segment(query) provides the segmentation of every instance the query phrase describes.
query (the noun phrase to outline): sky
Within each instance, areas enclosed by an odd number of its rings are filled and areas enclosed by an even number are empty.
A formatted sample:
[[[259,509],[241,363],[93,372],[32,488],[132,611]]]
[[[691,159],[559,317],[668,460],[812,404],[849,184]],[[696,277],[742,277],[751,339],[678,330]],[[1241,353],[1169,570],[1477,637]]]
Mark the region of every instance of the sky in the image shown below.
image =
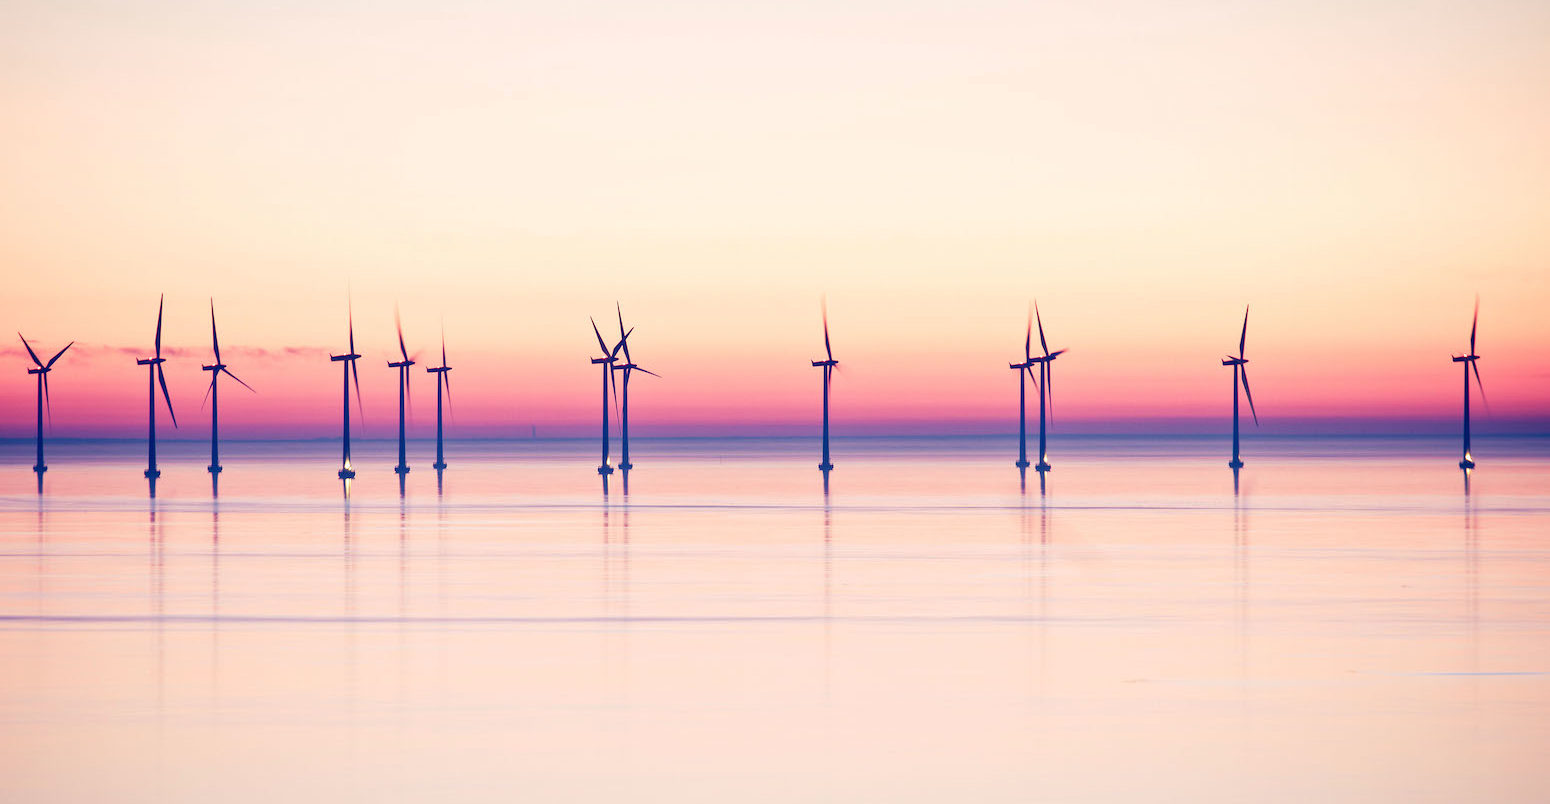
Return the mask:
[[[222,386],[222,426],[230,437],[320,437],[336,433],[347,310],[353,301],[368,436],[390,436],[396,419],[395,304],[411,350],[430,366],[445,328],[458,436],[586,435],[595,431],[600,401],[589,315],[616,339],[615,303],[622,305],[636,362],[662,375],[632,382],[632,432],[644,435],[798,434],[816,429],[823,353],[819,301],[826,297],[837,359],[834,411],[836,433],[1009,432],[1016,424],[1016,373],[1030,301],[1038,299],[1051,347],[1071,350],[1054,366],[1057,427],[1080,432],[1217,432],[1230,412],[1231,373],[1219,360],[1235,348],[1246,303],[1251,305],[1247,357],[1262,432],[1454,428],[1463,389],[1450,355],[1467,350],[1471,307],[1480,296],[1480,368],[1489,402],[1477,430],[1550,432],[1550,209],[1543,197],[1550,180],[1550,5],[1531,2],[1070,3],[970,2],[731,3],[11,2],[0,6],[0,113],[8,123],[0,161],[0,321],[49,353],[76,340],[50,377],[56,436],[136,436],[145,428],[145,370],[160,293],[178,438],[206,435],[210,300],[218,309],[225,362],[259,393]],[[35,390],[19,340],[0,347],[0,437],[32,433]],[[413,383],[413,433],[432,432],[435,385],[423,372]]]

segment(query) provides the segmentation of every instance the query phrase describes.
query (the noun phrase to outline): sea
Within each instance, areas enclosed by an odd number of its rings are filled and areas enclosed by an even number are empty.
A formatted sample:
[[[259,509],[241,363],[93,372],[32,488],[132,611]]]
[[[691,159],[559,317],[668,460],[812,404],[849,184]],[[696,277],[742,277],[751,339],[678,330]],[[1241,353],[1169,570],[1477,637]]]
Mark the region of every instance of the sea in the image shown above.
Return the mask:
[[[1395,437],[1249,438],[1235,474],[1225,438],[1064,436],[1051,440],[1049,473],[1017,470],[1015,437],[836,438],[831,473],[820,473],[816,439],[634,439],[631,471],[600,475],[596,440],[448,441],[445,472],[433,470],[434,443],[409,442],[409,475],[395,475],[395,442],[357,442],[352,482],[338,480],[338,442],[226,442],[216,486],[203,442],[163,442],[155,487],[146,479],[143,441],[51,442],[40,487],[30,440],[0,442],[0,802],[529,801],[595,802],[1548,801],[1550,790],[1550,438],[1477,438],[1474,472],[1460,471],[1457,439]]]

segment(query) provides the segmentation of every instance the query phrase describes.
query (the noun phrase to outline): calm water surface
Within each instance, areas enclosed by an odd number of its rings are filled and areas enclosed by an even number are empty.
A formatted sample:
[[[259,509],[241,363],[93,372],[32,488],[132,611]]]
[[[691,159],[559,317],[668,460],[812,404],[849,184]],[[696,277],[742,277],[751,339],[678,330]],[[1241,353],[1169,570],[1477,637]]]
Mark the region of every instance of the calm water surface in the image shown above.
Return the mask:
[[[440,484],[421,443],[401,497],[389,444],[365,444],[346,500],[332,444],[229,445],[217,500],[198,445],[166,445],[155,500],[149,496],[138,445],[62,444],[51,450],[43,495],[34,486],[28,444],[0,450],[0,801],[538,800],[542,801],[1547,800],[1550,782],[1550,442],[1479,443],[1481,466],[1466,488],[1449,440],[1254,441],[1236,491],[1219,440],[1068,439],[1046,484],[1020,483],[1006,439],[840,441],[827,496],[806,442],[638,441],[628,490],[616,474],[605,497],[589,441],[454,445]]]

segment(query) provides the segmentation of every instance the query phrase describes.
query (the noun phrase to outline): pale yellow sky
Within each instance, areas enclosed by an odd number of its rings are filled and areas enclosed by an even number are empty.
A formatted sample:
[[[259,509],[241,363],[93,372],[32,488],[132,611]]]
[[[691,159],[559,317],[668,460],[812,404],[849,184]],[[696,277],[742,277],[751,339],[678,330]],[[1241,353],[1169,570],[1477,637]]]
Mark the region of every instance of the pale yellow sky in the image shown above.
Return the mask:
[[[1496,406],[1515,415],[1543,414],[1549,398],[1550,304],[1550,48],[1550,7],[1536,3],[1108,3],[432,4],[11,2],[0,8],[0,113],[9,122],[0,160],[0,255],[9,278],[0,320],[46,342],[148,343],[157,292],[168,292],[169,342],[203,347],[207,297],[218,297],[231,344],[341,347],[345,286],[352,281],[363,342],[387,349],[393,301],[402,302],[411,339],[428,340],[442,315],[464,361],[469,405],[522,409],[546,420],[591,416],[588,315],[607,315],[618,298],[639,329],[640,359],[668,375],[639,415],[717,416],[749,399],[806,410],[817,349],[816,299],[828,293],[853,407],[881,417],[994,415],[1011,378],[999,364],[1017,355],[1027,300],[1039,297],[1056,341],[1073,349],[1060,377],[1072,416],[1167,416],[1221,401],[1225,376],[1212,361],[1234,344],[1243,303],[1254,302],[1255,393],[1283,415],[1346,415],[1394,409],[1445,415],[1457,401],[1446,353],[1464,348],[1473,294],[1483,296],[1482,367]],[[254,366],[271,387],[292,371],[298,410],[330,404],[331,366]],[[132,366],[92,368],[97,405],[138,398]],[[19,381],[2,389],[5,408],[25,407],[32,390]],[[197,374],[172,380],[199,394]]]

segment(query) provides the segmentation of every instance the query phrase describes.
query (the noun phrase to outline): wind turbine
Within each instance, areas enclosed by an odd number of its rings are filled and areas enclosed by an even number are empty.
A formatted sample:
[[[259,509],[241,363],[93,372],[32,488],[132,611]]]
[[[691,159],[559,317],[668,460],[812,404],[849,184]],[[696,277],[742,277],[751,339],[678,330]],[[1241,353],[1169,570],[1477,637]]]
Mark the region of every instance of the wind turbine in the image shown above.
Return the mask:
[[[602,338],[594,320],[589,318],[603,356],[591,359],[591,364],[602,365],[602,437],[601,462],[597,470],[600,475],[611,474],[614,470],[609,461],[610,434],[608,421],[609,391],[612,380],[612,365],[615,361],[619,350],[623,344],[623,339],[611,351]]]
[[[358,371],[355,361],[362,357],[356,353],[353,335],[353,304],[349,314],[349,353],[342,355],[330,355],[330,361],[343,363],[343,419],[342,442],[342,466],[337,475],[342,481],[356,477],[351,461],[351,448],[349,407],[351,378],[353,374],[358,410],[361,406]]]
[[[1222,360],[1222,365],[1234,367],[1232,430],[1232,458],[1228,465],[1236,470],[1244,465],[1239,456],[1239,391],[1240,377],[1244,396],[1247,398],[1256,427],[1257,425],[1257,413],[1254,408],[1252,396],[1246,374],[1246,363],[1248,362],[1244,356],[1248,315],[1248,306],[1246,306],[1239,346],[1239,355],[1235,358],[1228,356]]]
[[[223,470],[219,462],[218,399],[218,378],[222,372],[249,390],[254,391],[251,387],[234,375],[221,360],[212,298],[211,304],[212,340],[215,364],[202,366],[202,370],[212,372],[212,379],[206,395],[211,407],[211,422],[212,426],[211,445],[211,463],[206,470],[215,475]]]
[[[827,322],[826,302],[822,307],[822,318],[827,359],[819,361],[811,361],[812,367],[823,367],[822,447],[822,459],[818,467],[826,473],[834,468],[830,460],[829,409],[830,389],[833,372],[838,363],[833,357]]]
[[[622,346],[625,363],[612,365],[612,370],[622,372],[622,380],[620,420],[621,428],[621,461],[619,468],[627,472],[633,468],[629,458],[628,413],[629,409],[628,394],[629,383],[632,372],[637,371],[656,377],[660,376],[633,363],[626,340],[633,330],[625,331],[621,313],[616,302],[616,313],[618,314],[621,337],[614,351],[617,352]]]
[[[47,375],[56,361],[73,345],[73,340],[46,362],[41,361],[23,336],[17,332],[36,368],[29,368],[27,373],[37,375],[37,420],[36,443],[36,462],[32,470],[40,475],[40,491],[41,489],[41,474],[48,469],[44,461],[44,449],[43,442],[45,409],[47,408],[51,423],[51,406],[48,393]]]
[[[1019,456],[1015,465],[1022,470],[1030,465],[1026,457],[1026,382],[1032,375],[1032,368],[1035,364],[1031,355],[1031,336],[1033,325],[1033,318],[1030,313],[1025,338],[1025,358],[1023,362],[1009,364],[1009,368],[1017,371],[1019,378]],[[1036,389],[1040,390],[1042,400],[1042,387],[1038,385],[1036,379]]]
[[[148,426],[148,467],[144,474],[146,478],[153,480],[161,476],[156,461],[156,417],[155,390],[159,381],[168,410],[175,429],[177,425],[162,366],[165,361],[161,356],[162,317],[164,302],[164,293],[158,304],[158,318],[154,343],[155,355],[152,359],[137,359],[137,365],[148,366],[149,411]]]
[[[1475,380],[1484,402],[1485,396],[1478,370],[1477,362],[1480,357],[1475,353],[1479,303],[1477,296],[1471,329],[1469,354],[1451,357],[1453,362],[1463,364],[1464,373],[1463,404],[1463,439],[1462,444],[1463,452],[1459,467],[1468,471],[1475,467],[1471,449],[1470,416],[1470,372],[1474,372]]]
[[[1030,358],[1028,363],[1040,365],[1040,378],[1038,384],[1040,400],[1039,460],[1035,467],[1038,472],[1047,472],[1052,468],[1047,461],[1047,419],[1052,419],[1053,413],[1052,388],[1052,362],[1068,350],[1062,349],[1050,352],[1042,326],[1042,319],[1035,301],[1035,315],[1041,340],[1042,356]]]
[[[444,329],[442,335],[442,366],[425,369],[427,373],[438,374],[437,381],[437,394],[436,461],[432,466],[439,472],[447,467],[444,459],[443,442],[443,386],[445,386],[446,404],[450,409],[450,381],[447,373],[451,370],[447,363]]]
[[[411,470],[406,461],[406,406],[408,402],[409,384],[409,368],[416,363],[408,357],[403,336],[399,312],[395,306],[395,321],[402,358],[399,362],[388,362],[387,366],[399,369],[399,417],[398,440],[398,464],[394,470],[400,476],[407,474]]]

